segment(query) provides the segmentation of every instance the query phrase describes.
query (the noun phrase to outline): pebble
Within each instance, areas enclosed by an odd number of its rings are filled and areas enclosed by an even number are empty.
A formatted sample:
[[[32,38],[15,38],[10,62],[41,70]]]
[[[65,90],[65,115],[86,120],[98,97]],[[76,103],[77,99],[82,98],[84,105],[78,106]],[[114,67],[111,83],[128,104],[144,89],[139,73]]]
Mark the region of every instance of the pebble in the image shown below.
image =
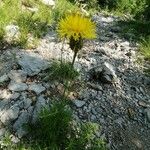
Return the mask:
[[[80,100],[73,100],[73,102],[75,105],[75,106],[79,108],[85,105],[85,102]]]
[[[7,74],[4,74],[4,75],[0,77],[0,84],[1,84],[8,81],[9,79]]]

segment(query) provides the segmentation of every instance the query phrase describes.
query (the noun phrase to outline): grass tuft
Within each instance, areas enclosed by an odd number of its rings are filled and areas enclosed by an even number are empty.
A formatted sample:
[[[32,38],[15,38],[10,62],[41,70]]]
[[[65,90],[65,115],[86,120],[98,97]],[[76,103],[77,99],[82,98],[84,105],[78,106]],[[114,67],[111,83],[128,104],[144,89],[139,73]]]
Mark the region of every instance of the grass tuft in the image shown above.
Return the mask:
[[[140,47],[140,50],[145,59],[146,60],[150,61],[150,37],[146,38],[148,39],[142,40]]]
[[[57,62],[53,62],[52,66],[49,68],[48,73],[48,78],[51,80],[56,80],[60,81],[64,80],[62,81],[67,80],[72,80],[77,79],[75,78],[79,76],[79,73],[72,67],[71,63],[67,62],[61,62],[63,63]]]

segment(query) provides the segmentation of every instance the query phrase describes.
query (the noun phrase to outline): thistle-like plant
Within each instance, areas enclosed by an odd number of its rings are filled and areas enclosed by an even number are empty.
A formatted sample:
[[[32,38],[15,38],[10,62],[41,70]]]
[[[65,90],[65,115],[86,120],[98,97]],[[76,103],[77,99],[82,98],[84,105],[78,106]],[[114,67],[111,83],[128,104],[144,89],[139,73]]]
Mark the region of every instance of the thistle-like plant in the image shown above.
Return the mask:
[[[79,50],[81,50],[83,46],[84,39],[92,39],[96,37],[96,27],[94,22],[92,22],[90,18],[86,17],[83,15],[79,13],[72,13],[74,14],[67,15],[65,18],[61,19],[58,25],[58,34],[59,34],[61,38],[65,38],[69,40],[69,44],[70,48],[74,51],[74,54],[72,62],[72,66],[74,65],[75,59]]]

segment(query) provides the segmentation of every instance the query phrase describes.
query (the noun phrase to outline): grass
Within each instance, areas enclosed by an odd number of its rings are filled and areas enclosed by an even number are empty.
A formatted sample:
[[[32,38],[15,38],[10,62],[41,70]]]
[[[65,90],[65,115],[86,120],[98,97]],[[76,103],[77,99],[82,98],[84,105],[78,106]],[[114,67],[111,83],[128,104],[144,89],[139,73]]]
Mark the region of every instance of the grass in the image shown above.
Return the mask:
[[[47,33],[48,29],[54,24],[55,27],[57,22],[69,9],[70,11],[76,8],[74,5],[66,0],[57,0],[55,8],[53,9],[39,1],[35,0],[21,0],[23,1],[17,0],[6,0],[0,3],[0,42],[1,44],[3,40],[4,42],[5,31],[5,27],[8,25],[13,24],[19,26],[20,36],[16,41],[12,41],[12,45],[24,47],[28,47],[30,37],[33,37],[33,46],[39,38],[40,38]],[[34,9],[35,7],[38,11],[30,11]],[[11,9],[11,14],[10,12]]]
[[[142,40],[140,47],[140,50],[145,59],[145,60],[150,61],[150,37],[149,37],[146,39]]]
[[[150,76],[150,36],[145,39],[144,38],[140,44],[140,45],[139,49],[141,54],[143,55],[144,59],[144,71],[146,75]]]
[[[79,73],[72,67],[71,63],[67,62],[61,62],[63,63],[59,62],[53,62],[53,63],[49,69],[47,71],[48,76],[44,79],[49,80],[55,80],[59,81],[70,80],[75,80],[79,75]]]

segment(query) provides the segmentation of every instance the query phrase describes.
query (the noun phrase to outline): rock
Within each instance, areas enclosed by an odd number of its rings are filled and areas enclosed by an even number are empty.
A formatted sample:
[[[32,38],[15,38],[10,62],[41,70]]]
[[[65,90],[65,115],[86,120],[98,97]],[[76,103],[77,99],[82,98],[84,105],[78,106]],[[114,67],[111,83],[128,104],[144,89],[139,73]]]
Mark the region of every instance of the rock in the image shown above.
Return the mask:
[[[115,82],[115,81],[117,77],[117,75],[116,75],[114,67],[110,64],[106,62],[101,65],[96,67],[91,70],[92,72],[92,74],[93,78],[97,79],[104,83],[110,83]]]
[[[27,73],[22,70],[11,70],[9,74],[8,75],[11,80],[17,83],[25,82],[27,77]]]
[[[148,109],[145,109],[145,113],[148,121],[150,122],[150,108],[146,108]]]
[[[91,115],[91,121],[96,121],[96,116],[95,115]]]
[[[15,25],[11,24],[12,25],[7,25],[5,29],[5,38],[7,42],[11,42],[15,40],[19,40],[18,39],[20,35],[19,27]]]
[[[20,139],[13,135],[11,137],[11,143],[12,141],[15,145],[16,144],[20,142]]]
[[[14,123],[13,128],[16,132],[17,136],[20,138],[27,134],[27,132],[24,127],[23,125],[27,124],[29,120],[30,117],[27,111],[23,111],[25,112],[22,112],[20,116],[18,118],[16,122]]]
[[[43,108],[47,108],[46,101],[42,95],[38,97],[35,107],[33,112],[32,123],[35,123],[37,120],[37,118],[40,112],[41,112]]]
[[[75,107],[79,107],[79,108],[83,106],[84,104],[85,106],[85,102],[80,100],[74,100],[73,103],[77,106]]]
[[[28,98],[24,99],[20,98],[19,100],[14,103],[14,105],[20,108],[21,109],[27,109],[31,106],[32,102],[31,99]]]
[[[120,117],[115,120],[113,121],[117,124],[120,125],[121,128],[124,122],[123,118]]]
[[[4,113],[3,110],[4,109],[6,108],[10,101],[8,100],[3,100],[1,101],[0,102],[0,116]]]
[[[39,54],[33,53],[32,54],[28,55],[30,54],[24,54],[19,57],[21,58],[18,58],[18,64],[21,66],[22,70],[26,72],[28,74],[26,75],[32,76],[36,75],[41,71],[47,69],[49,67],[49,63],[45,60],[42,58],[41,57]]]
[[[137,102],[139,103],[138,104],[143,107],[147,108],[148,106],[150,109],[150,102],[142,100],[141,100]]]
[[[1,84],[8,81],[9,79],[7,75],[5,73],[4,75],[0,77],[0,84]]]
[[[129,47],[130,45],[131,44],[127,41],[124,42],[123,43],[122,41],[121,46],[125,47]]]
[[[9,124],[9,123],[17,118],[18,118],[19,110],[19,108],[15,106],[13,106],[8,109],[4,110],[2,115],[0,119],[3,124],[5,125]]]
[[[9,99],[13,96],[12,95],[8,90],[4,89],[5,90],[0,90],[0,99]]]
[[[3,138],[4,134],[5,136],[6,130],[5,128],[1,128],[0,131],[0,140],[2,136]]]
[[[46,90],[47,89],[43,86],[41,85],[43,84],[38,84],[34,83],[29,85],[29,90],[34,91],[37,95]]]
[[[53,0],[42,0],[42,2],[46,5],[51,6],[55,6],[55,1]]]
[[[14,100],[18,99],[20,95],[20,93],[15,92],[13,93],[12,94],[11,99]]]
[[[19,92],[20,91],[24,91],[28,89],[28,88],[27,84],[23,83],[18,83],[11,81],[13,82],[9,82],[11,83],[8,85],[9,90]]]
[[[98,91],[102,91],[103,89],[100,85],[88,82],[87,85],[93,89]]]
[[[24,108],[26,109],[30,107],[32,103],[31,99],[27,98],[28,99],[24,99],[23,104],[24,102]]]

